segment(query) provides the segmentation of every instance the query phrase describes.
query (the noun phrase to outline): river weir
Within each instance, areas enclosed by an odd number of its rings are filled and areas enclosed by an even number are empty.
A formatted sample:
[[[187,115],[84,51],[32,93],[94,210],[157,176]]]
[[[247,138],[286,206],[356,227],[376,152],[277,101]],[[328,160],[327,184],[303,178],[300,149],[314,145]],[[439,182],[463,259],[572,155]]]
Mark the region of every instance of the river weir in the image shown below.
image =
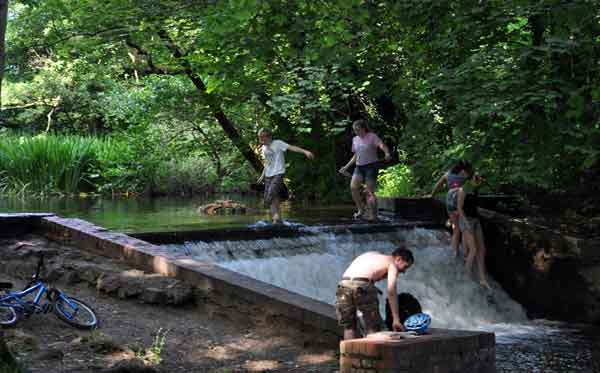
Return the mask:
[[[188,241],[181,244],[170,244],[162,246],[203,261],[209,261],[231,270],[302,295],[331,304],[335,302],[335,290],[342,273],[354,257],[366,251],[373,250],[389,253],[401,242],[415,254],[415,265],[399,278],[398,292],[409,292],[417,298],[426,312],[432,315],[432,327],[493,332],[496,336],[496,365],[499,371],[556,372],[598,372],[597,356],[600,352],[600,339],[595,326],[581,324],[575,325],[538,319],[532,320],[527,317],[527,311],[504,291],[501,286],[490,278],[491,291],[484,291],[466,271],[462,258],[455,259],[449,245],[449,235],[443,230],[417,228],[375,233],[355,233],[338,227],[334,232],[318,227],[298,227],[304,234],[293,237],[275,237],[267,239],[253,239]],[[377,286],[383,290],[386,285],[383,280]]]
[[[409,349],[422,355],[436,358],[434,352],[446,348],[454,350],[445,353],[463,355],[460,349],[470,350],[493,364],[498,371],[535,372],[600,372],[600,334],[597,325],[560,322],[529,318],[527,309],[516,302],[495,282],[491,280],[492,292],[485,292],[465,270],[462,260],[453,258],[449,245],[449,234],[436,225],[401,222],[372,225],[350,224],[307,226],[299,224],[276,226],[257,224],[243,228],[129,235],[109,230],[80,219],[63,218],[52,214],[0,214],[0,233],[8,238],[31,233],[43,235],[47,239],[113,258],[147,272],[171,277],[193,285],[196,299],[201,303],[208,300],[218,307],[237,311],[242,309],[291,328],[299,328],[307,337],[337,343],[339,335],[332,306],[336,284],[347,265],[357,255],[370,249],[388,253],[399,244],[403,244],[413,251],[417,263],[400,277],[398,290],[410,292],[420,301],[424,311],[433,316],[432,334],[422,337],[432,342],[441,341],[438,333],[444,333],[442,345]],[[479,348],[471,348],[471,343],[459,343],[474,338]],[[378,350],[386,356],[384,345]]]

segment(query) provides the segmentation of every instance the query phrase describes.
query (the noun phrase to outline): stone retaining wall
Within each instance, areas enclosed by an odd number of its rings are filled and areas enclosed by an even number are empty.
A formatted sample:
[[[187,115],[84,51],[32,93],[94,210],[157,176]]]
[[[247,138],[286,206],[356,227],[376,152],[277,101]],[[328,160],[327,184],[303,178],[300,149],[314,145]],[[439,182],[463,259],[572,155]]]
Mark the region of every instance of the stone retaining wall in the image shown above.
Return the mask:
[[[548,228],[531,223],[524,219],[514,218],[489,210],[479,209],[487,247],[487,255],[486,262],[488,270],[492,275],[514,299],[523,305],[531,316],[573,321],[596,323],[600,322],[600,239],[584,239],[568,236]]]
[[[495,372],[495,338],[493,333],[486,333],[430,329],[428,334],[415,338],[396,341],[387,341],[368,339],[357,339],[340,342],[340,373],[432,373],[488,373]]]

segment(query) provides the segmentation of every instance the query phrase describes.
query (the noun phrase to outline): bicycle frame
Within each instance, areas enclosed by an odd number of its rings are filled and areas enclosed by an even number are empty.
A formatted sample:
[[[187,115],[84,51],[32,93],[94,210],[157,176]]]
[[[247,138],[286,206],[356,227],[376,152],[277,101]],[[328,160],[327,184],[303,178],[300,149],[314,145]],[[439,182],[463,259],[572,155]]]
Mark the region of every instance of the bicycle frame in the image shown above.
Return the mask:
[[[7,294],[0,297],[0,305],[4,306],[17,307],[24,310],[27,304],[37,306],[42,297],[48,290],[48,289],[43,282],[38,280],[32,285],[28,288],[20,292],[16,292],[8,291]],[[34,298],[31,302],[27,301],[23,301],[22,298],[37,291]],[[16,302],[17,304],[13,303]]]
[[[26,288],[21,291],[13,291],[6,289],[6,284],[2,283],[2,288],[6,290],[0,294],[0,306],[4,309],[11,308],[15,317],[2,322],[3,327],[13,325],[20,319],[25,318],[37,313],[45,313],[54,312],[59,319],[71,325],[81,329],[92,329],[96,327],[98,322],[97,316],[94,310],[82,301],[75,298],[70,298],[60,290],[47,285],[44,280],[39,278],[40,272],[43,266],[44,255],[41,253],[35,272]],[[81,309],[85,315],[92,317],[90,321],[82,322],[75,319]],[[29,295],[33,295],[33,300],[23,300]],[[41,300],[46,293],[46,301],[42,303]]]

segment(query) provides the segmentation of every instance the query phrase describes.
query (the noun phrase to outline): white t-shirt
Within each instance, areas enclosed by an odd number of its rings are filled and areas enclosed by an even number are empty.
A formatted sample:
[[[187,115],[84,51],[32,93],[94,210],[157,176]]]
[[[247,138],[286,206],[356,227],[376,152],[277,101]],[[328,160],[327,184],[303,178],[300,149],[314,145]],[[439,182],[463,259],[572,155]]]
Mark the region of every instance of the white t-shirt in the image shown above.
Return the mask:
[[[265,161],[265,177],[270,177],[281,174],[285,174],[285,165],[284,152],[289,148],[289,144],[286,143],[280,140],[273,140],[270,145],[262,145],[262,155]]]

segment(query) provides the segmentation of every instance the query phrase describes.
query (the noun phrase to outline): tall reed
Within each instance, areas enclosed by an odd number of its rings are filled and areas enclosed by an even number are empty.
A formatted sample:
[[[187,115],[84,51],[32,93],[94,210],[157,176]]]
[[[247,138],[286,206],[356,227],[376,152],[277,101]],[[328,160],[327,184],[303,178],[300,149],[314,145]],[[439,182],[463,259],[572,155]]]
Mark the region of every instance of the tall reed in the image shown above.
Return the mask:
[[[101,145],[101,140],[88,137],[72,136],[39,135],[34,137],[10,135],[0,139],[0,188],[6,193],[31,193],[38,194],[61,193],[76,193],[84,186],[86,173],[97,160],[96,154]]]

